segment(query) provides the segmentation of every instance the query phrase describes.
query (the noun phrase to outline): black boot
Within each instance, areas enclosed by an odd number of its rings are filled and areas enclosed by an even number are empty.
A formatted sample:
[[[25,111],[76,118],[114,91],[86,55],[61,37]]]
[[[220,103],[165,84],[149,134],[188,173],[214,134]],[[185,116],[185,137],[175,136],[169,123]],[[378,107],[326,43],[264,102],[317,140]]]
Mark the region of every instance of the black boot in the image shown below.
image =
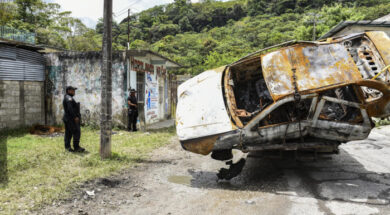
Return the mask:
[[[74,152],[74,150],[70,147],[64,148],[67,150],[65,151]]]
[[[74,151],[77,152],[81,152],[79,153],[85,152],[85,149],[82,147],[77,147],[77,149],[76,147]]]

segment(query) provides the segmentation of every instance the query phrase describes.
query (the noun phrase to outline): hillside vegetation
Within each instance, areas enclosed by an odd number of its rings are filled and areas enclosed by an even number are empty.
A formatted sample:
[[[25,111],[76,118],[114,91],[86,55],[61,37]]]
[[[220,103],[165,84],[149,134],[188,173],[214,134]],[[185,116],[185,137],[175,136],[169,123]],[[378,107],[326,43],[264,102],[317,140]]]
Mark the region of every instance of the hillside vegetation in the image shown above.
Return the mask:
[[[231,62],[249,53],[265,47],[291,40],[313,40],[313,20],[317,19],[316,39],[341,21],[350,20],[373,20],[390,13],[390,0],[234,0],[223,2],[212,0],[204,0],[200,3],[190,3],[186,0],[175,0],[172,4],[157,6],[133,15],[130,18],[131,31],[130,36],[130,48],[141,49],[150,49],[167,56],[187,67],[175,72],[197,74],[207,69],[214,68]],[[58,13],[58,7],[53,4],[43,4],[50,5],[53,16],[48,18],[50,25],[42,25],[35,22],[30,24],[27,14],[24,22],[16,22],[11,17],[10,25],[18,28],[37,29],[39,42],[54,46],[76,50],[100,50],[103,27],[101,19],[94,30],[86,28],[79,20],[71,18],[69,13]],[[113,47],[117,50],[124,50],[127,45],[127,18],[120,23],[113,23]],[[20,10],[12,16],[23,18],[25,13],[16,5]],[[65,32],[56,34],[56,29]],[[63,22],[65,27],[61,28]]]

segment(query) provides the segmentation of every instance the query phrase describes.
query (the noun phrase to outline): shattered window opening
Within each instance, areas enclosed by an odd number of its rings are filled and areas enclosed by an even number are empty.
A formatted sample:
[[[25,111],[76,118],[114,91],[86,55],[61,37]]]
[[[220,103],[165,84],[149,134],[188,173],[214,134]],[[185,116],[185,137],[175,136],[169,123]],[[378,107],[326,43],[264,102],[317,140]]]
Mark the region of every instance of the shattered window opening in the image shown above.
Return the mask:
[[[259,127],[264,127],[272,125],[278,125],[286,123],[298,122],[300,120],[305,120],[308,118],[309,114],[310,107],[312,102],[312,98],[303,100],[298,104],[294,101],[290,102],[288,102],[280,106],[276,109],[274,111],[259,122]]]
[[[353,123],[363,123],[363,118],[360,109],[353,107],[334,102],[326,101],[324,106],[320,114],[319,119],[324,120]],[[322,96],[326,96],[334,98],[353,102],[360,103],[360,102],[352,86],[346,86],[344,87],[326,91],[320,95]]]
[[[231,69],[231,78],[229,81],[229,85],[233,88],[235,101],[237,106],[235,112],[245,126],[254,116],[255,116],[267,107],[274,102],[269,92],[262,73],[260,58],[255,58],[234,66]]]

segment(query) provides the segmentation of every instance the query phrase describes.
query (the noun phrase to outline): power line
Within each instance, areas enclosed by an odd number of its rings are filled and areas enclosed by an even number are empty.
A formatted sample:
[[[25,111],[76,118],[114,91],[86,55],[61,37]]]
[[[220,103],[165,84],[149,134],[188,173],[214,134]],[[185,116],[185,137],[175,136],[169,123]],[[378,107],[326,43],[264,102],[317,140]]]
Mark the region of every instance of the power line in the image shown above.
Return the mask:
[[[118,17],[124,14],[126,14],[128,9],[130,9],[130,8],[131,7],[127,8],[124,12],[117,14],[116,14],[113,16]],[[138,9],[132,8],[131,9],[132,11],[140,12]]]
[[[144,0],[136,0],[135,2],[125,8],[121,10],[122,12],[117,13],[119,14],[115,14],[115,17],[121,16],[122,15],[128,12],[126,11],[131,8],[130,7],[139,3],[143,1]],[[137,11],[139,11],[133,8],[131,9]]]
[[[125,7],[119,10],[120,11],[113,12],[116,13],[120,13],[128,9],[128,7],[132,6],[133,3],[137,1],[138,0],[133,0],[129,2],[131,2],[131,3]]]

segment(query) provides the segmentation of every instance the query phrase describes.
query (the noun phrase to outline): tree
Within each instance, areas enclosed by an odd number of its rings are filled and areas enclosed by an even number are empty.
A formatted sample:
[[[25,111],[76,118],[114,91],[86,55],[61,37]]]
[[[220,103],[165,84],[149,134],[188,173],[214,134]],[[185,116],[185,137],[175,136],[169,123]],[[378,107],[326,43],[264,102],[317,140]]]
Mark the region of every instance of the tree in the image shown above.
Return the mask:
[[[6,25],[12,20],[16,18],[17,14],[17,6],[15,3],[11,2],[1,2],[0,0],[0,25]]]
[[[267,3],[263,0],[249,0],[247,5],[248,15],[252,16],[261,15],[259,14],[264,14],[267,8]]]
[[[142,40],[136,40],[132,42],[131,41],[130,48],[131,49],[137,49],[146,50],[150,49],[150,44]]]
[[[187,16],[184,17],[179,21],[179,25],[182,32],[193,31],[193,28]]]

